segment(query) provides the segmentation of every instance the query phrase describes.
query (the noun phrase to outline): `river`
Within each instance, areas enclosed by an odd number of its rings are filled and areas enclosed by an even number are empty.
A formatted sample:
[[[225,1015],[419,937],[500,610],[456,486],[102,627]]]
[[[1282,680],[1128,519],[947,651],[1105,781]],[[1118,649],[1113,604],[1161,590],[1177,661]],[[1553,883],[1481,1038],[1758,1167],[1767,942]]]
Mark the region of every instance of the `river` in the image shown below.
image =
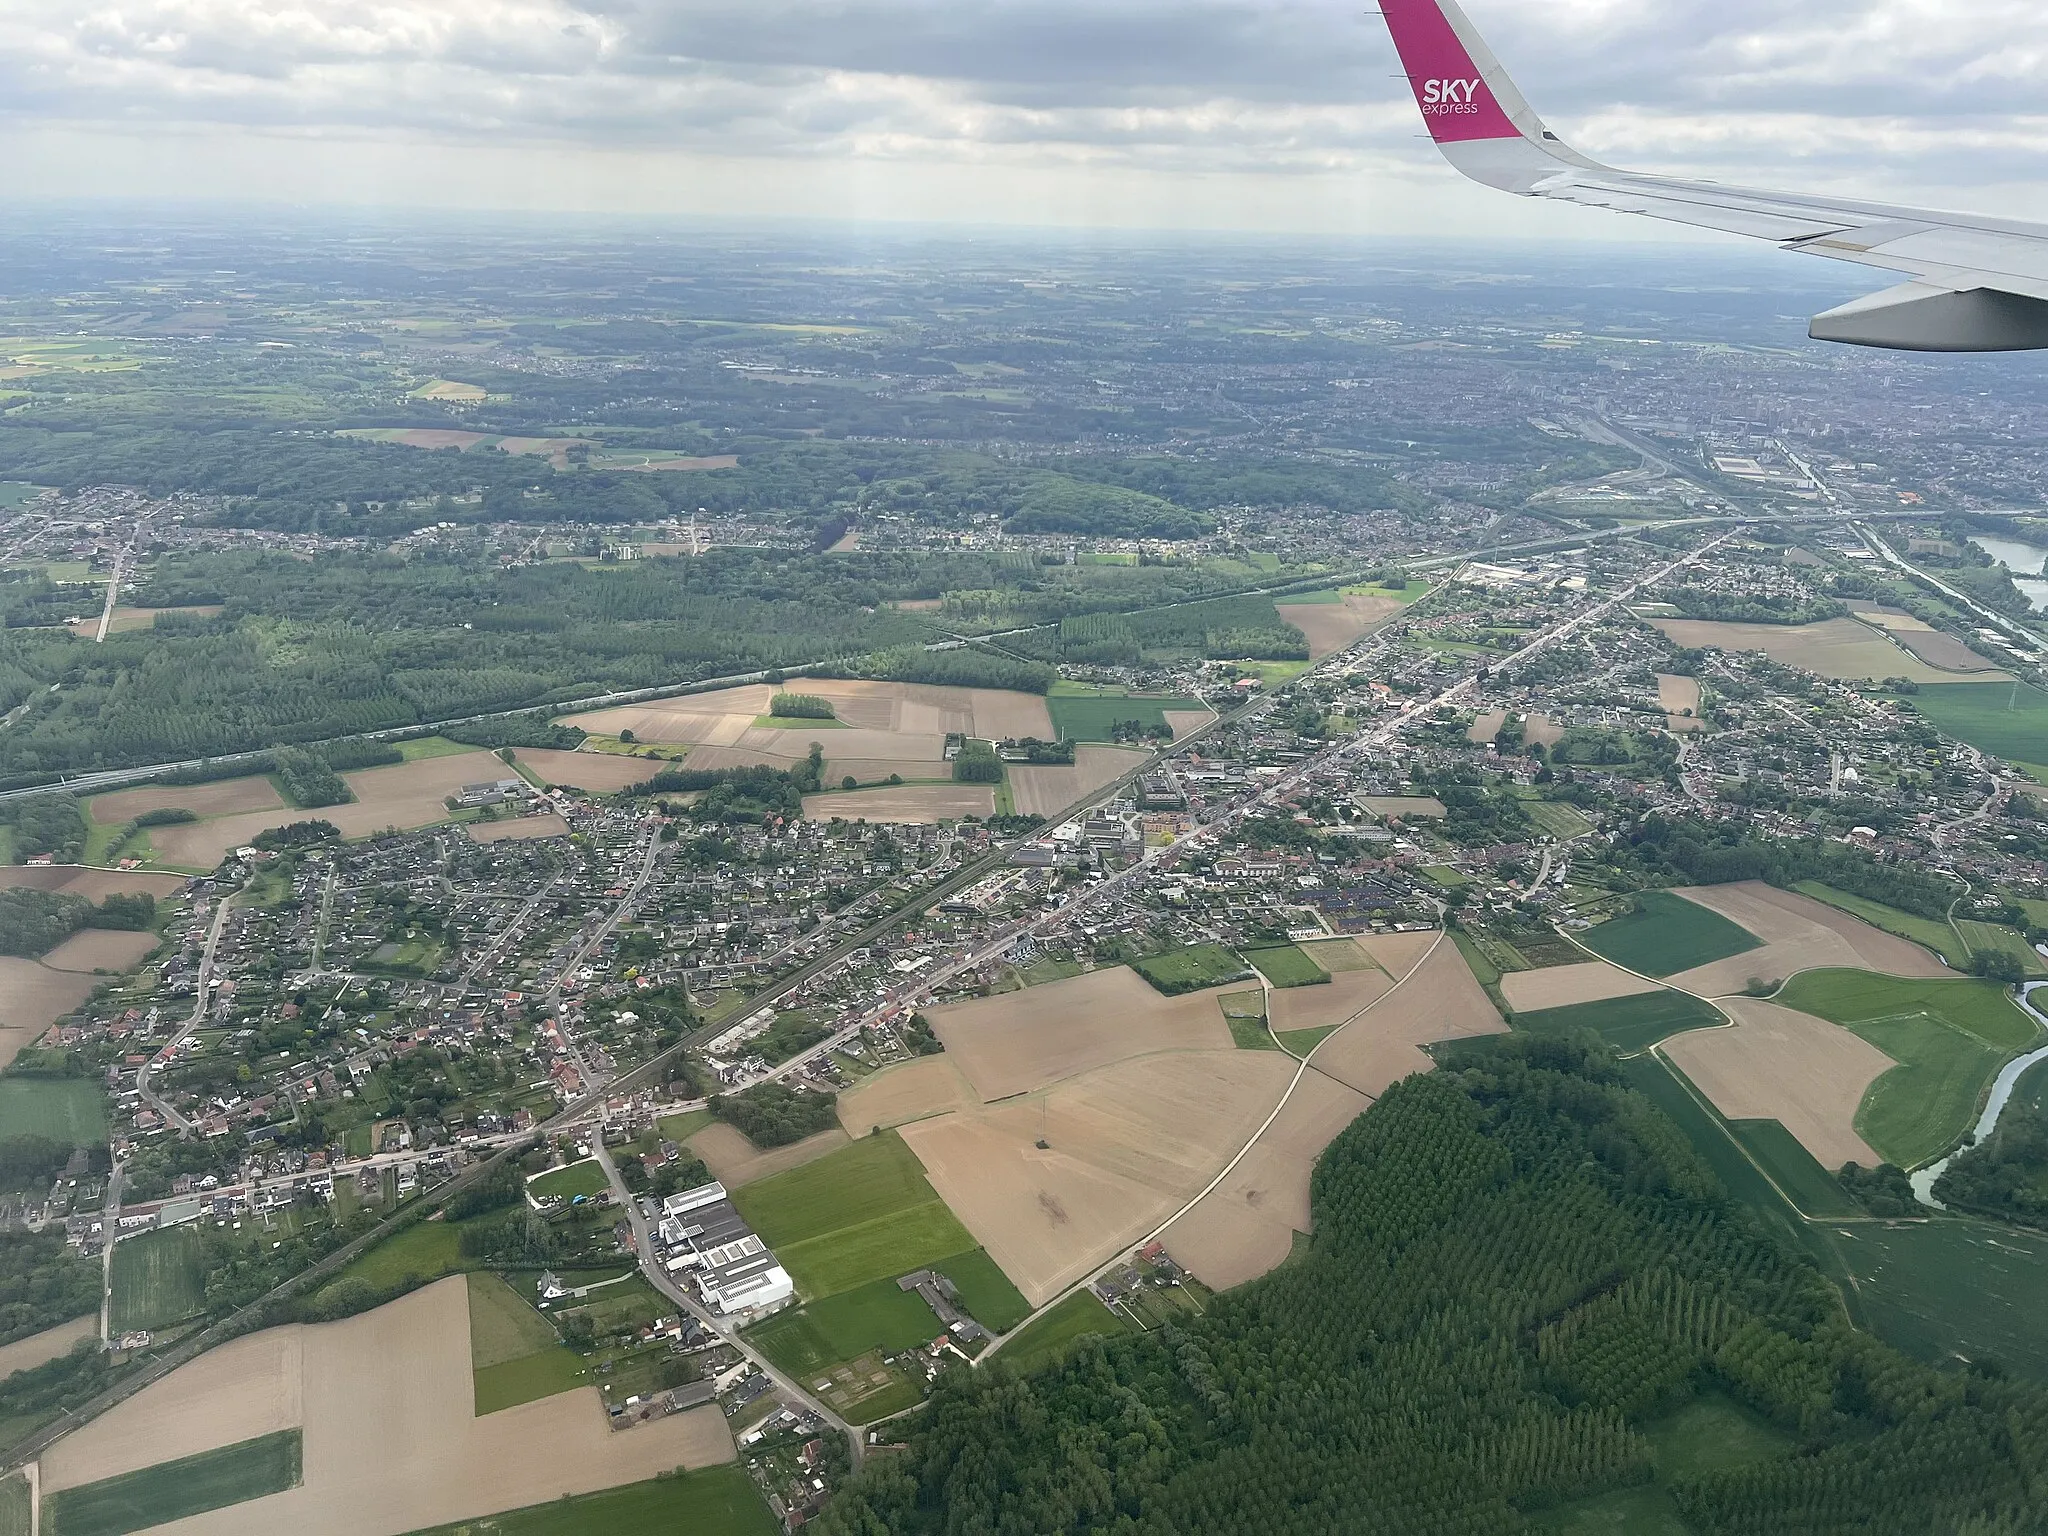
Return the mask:
[[[2048,548],[2009,538],[1984,535],[1971,535],[1970,542],[2004,565],[2012,575],[2013,583],[2027,598],[2036,611],[2048,611],[2048,580],[2042,577],[2044,562],[2048,562]]]
[[[1980,1144],[1991,1134],[2019,1079],[2029,1068],[2048,1058],[2048,1043],[2008,1062],[1995,1079],[1985,1107],[1972,1133],[1971,1145]],[[1915,1195],[1922,1203],[1938,1209],[1947,1209],[1932,1194],[1933,1185],[1957,1153],[1951,1154],[1914,1172],[1909,1177]],[[2032,982],[2022,988],[2020,1002],[2044,1027],[2048,1027],[2048,1016],[2034,1005],[2032,993],[2048,986],[2048,982]]]

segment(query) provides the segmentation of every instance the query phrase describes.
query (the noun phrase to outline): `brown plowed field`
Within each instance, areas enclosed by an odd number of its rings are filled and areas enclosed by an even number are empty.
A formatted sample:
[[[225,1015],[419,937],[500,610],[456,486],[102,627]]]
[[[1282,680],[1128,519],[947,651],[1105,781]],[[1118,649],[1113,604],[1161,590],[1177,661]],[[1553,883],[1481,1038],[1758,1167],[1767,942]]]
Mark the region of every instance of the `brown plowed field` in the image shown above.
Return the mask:
[[[1898,642],[1923,662],[1945,671],[1965,673],[1979,673],[2000,671],[1996,663],[1976,653],[1954,635],[1930,629],[1898,632]]]
[[[46,1363],[68,1353],[73,1345],[84,1338],[98,1339],[98,1314],[90,1314],[0,1347],[0,1380],[18,1371]]]
[[[925,1057],[881,1070],[839,1094],[837,1107],[842,1126],[854,1139],[865,1135],[877,1126],[888,1128],[956,1110],[972,1109],[981,1102],[969,1083],[945,1055]]]
[[[1895,1064],[1875,1046],[1831,1022],[1756,999],[1728,998],[1720,1005],[1737,1021],[1735,1028],[1699,1030],[1674,1037],[1659,1047],[1727,1119],[1776,1118],[1829,1171],[1853,1160],[1871,1168],[1883,1160],[1854,1130],[1853,1119],[1870,1084]]]
[[[284,801],[268,777],[252,776],[192,785],[155,785],[97,795],[86,803],[91,820],[109,826],[129,821],[146,811],[162,809],[186,809],[203,818],[283,807]]]
[[[672,761],[630,757],[598,752],[581,752],[550,749],[517,749],[514,754],[519,765],[530,770],[542,782],[607,794],[646,781],[665,769],[680,766]]]
[[[261,830],[307,819],[325,819],[350,838],[369,836],[390,827],[408,829],[440,822],[449,816],[443,801],[466,784],[508,777],[510,770],[489,751],[479,750],[348,772],[342,775],[357,797],[355,803],[309,810],[285,809],[226,815],[207,822],[151,829],[151,842],[162,862],[189,868],[212,869],[225,853],[248,842]]]
[[[815,821],[843,820],[928,825],[972,815],[986,818],[994,813],[994,787],[989,785],[945,784],[941,785],[882,787],[805,796],[802,804],[805,818]]]
[[[1012,765],[1007,769],[1015,808],[1021,814],[1034,814],[1052,817],[1080,799],[1134,770],[1149,754],[1140,750],[1098,745],[1078,745],[1074,766]]]
[[[1277,1103],[1293,1074],[1293,1063],[1279,1052],[1225,1050],[1164,1051],[1094,1071],[1027,1098],[916,1122],[901,1129],[941,1196],[1035,1307],[1160,1223],[1227,1164]],[[1206,1004],[1221,1026],[1214,1000]]]
[[[983,1100],[993,1101],[1032,1091],[1059,1080],[1151,1052],[1178,1050],[1229,1050],[1232,1043],[1213,990],[1164,998],[1128,967],[1118,966],[989,998],[929,1007],[926,1012],[949,1057]]]
[[[288,1325],[246,1335],[211,1350],[55,1444],[40,1460],[40,1473],[44,1494],[118,1475],[302,1424],[302,1346],[306,1329]]]
[[[154,932],[87,929],[73,934],[42,957],[43,964],[55,970],[88,973],[98,970],[125,972],[131,970],[158,946],[160,939]]]
[[[96,901],[117,893],[128,894],[146,892],[162,899],[180,894],[187,878],[177,874],[99,869],[74,865],[0,867],[0,888],[25,888],[74,894]]]
[[[0,957],[0,1071],[10,1064],[20,1050],[32,1044],[49,1025],[91,997],[95,982],[92,976],[52,969],[27,958]]]
[[[522,841],[569,835],[570,828],[562,816],[552,813],[535,816],[524,816],[487,822],[471,822],[466,824],[466,831],[473,841],[482,844],[504,841]]]
[[[1825,967],[1858,968],[1907,977],[1937,977],[1953,974],[1936,958],[1921,947],[1799,893],[1780,890],[1759,881],[1681,889],[1674,893],[1729,919],[1766,942],[1758,948],[1669,977],[1671,985],[1710,998],[1742,992],[1752,977],[1781,982],[1801,970]]]
[[[112,614],[108,628],[109,634],[130,632],[153,627],[158,613],[213,617],[222,611],[221,605],[196,605],[161,608],[145,608],[117,605]],[[100,617],[96,612],[93,616],[69,627],[72,634],[88,640],[97,636]]]
[[[701,1467],[733,1459],[732,1441],[721,1412],[713,1405],[613,1433],[593,1388],[585,1387],[475,1418],[466,1281],[457,1276],[343,1323],[273,1330],[231,1343],[154,1384],[53,1448],[43,1461],[46,1488],[66,1487],[299,1423],[304,1427],[304,1479],[300,1487],[159,1527],[177,1536],[390,1536],[643,1480],[678,1467]],[[208,1364],[239,1350],[232,1375]]]
[[[1350,593],[1335,603],[1279,603],[1276,608],[1282,620],[1301,630],[1308,642],[1312,660],[1318,660],[1344,648],[1400,611],[1404,605],[1398,599]]]
[[[1410,932],[1355,935],[1352,940],[1389,974],[1398,979],[1406,975],[1429,954],[1439,935],[1437,930],[1419,930]]]
[[[831,1128],[788,1146],[760,1150],[737,1129],[722,1122],[715,1122],[689,1139],[688,1146],[729,1189],[808,1163],[849,1144],[845,1132]]]
[[[1278,1033],[1341,1025],[1386,994],[1394,986],[1394,979],[1377,968],[1333,972],[1330,984],[1273,989],[1269,999],[1272,1029]]]
[[[1407,796],[1363,796],[1359,802],[1370,813],[1389,818],[1416,818],[1441,819],[1447,815],[1447,807],[1435,797]]]
[[[905,780],[932,779],[951,780],[952,768],[943,761],[940,748],[935,744],[933,757],[868,757],[836,756],[828,754],[824,766],[822,782],[829,785],[841,784],[846,776],[852,775],[857,783],[893,787],[880,783],[893,774]],[[848,734],[835,732],[833,736]]]
[[[1701,705],[1701,692],[1698,680],[1692,677],[1660,673],[1656,675],[1660,707],[1673,716],[1682,715],[1689,711],[1696,715]]]
[[[1374,1099],[1399,1079],[1434,1066],[1420,1046],[1447,1039],[1506,1032],[1507,1026],[1472,976],[1456,946],[1446,939],[1417,967],[1407,980],[1362,1016],[1325,1039],[1309,1057],[1313,1068]]]
[[[1162,719],[1173,731],[1176,743],[1212,723],[1217,717],[1214,711],[1205,708],[1200,710],[1161,710]]]
[[[1793,626],[1660,618],[1648,621],[1675,643],[1687,647],[1713,647],[1734,651],[1760,651],[1784,665],[1798,667],[1828,678],[1847,680],[1878,680],[1896,675],[1920,683],[1958,681],[1956,674],[1930,667],[1885,639],[1880,633],[1854,619],[1838,618],[1807,625]],[[1985,677],[2006,675],[1994,672]]]
[[[1528,745],[1552,746],[1562,739],[1566,730],[1564,726],[1543,715],[1528,715],[1523,722],[1523,741]]]
[[[1510,1008],[1518,1013],[1532,1012],[1661,990],[1657,983],[1639,978],[1603,960],[1528,971],[1505,973],[1499,985]]]
[[[1362,1094],[1311,1069],[1306,1072],[1278,1116],[1226,1178],[1167,1229],[1162,1238],[1171,1256],[1213,1289],[1223,1290],[1266,1274],[1290,1254],[1295,1233],[1312,1231],[1308,1189],[1315,1162],[1327,1145],[1371,1103]]]
[[[1494,740],[1506,723],[1508,711],[1503,710],[1491,710],[1480,714],[1468,729],[1467,740],[1476,744],[1490,742]]]

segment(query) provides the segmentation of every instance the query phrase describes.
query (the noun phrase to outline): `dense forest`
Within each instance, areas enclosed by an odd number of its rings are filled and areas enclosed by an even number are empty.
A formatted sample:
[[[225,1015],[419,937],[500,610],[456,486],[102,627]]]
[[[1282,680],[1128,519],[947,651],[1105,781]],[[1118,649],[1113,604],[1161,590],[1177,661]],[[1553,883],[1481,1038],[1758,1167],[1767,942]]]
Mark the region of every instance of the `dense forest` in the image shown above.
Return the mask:
[[[1002,1367],[947,1372],[901,1453],[872,1461],[823,1516],[834,1536],[931,1533],[1293,1536],[1528,1531],[1530,1513],[1657,1477],[1677,1516],[1704,1533],[2036,1532],[2048,1508],[2048,1393],[1996,1373],[1946,1374],[1916,1364],[1847,1324],[1832,1286],[1733,1203],[1667,1119],[1622,1083],[1604,1049],[1589,1041],[1515,1036],[1456,1049],[1443,1072],[1398,1083],[1329,1147],[1313,1178],[1316,1237],[1307,1252],[1186,1324],[1084,1343],[1058,1365],[1025,1377]],[[1693,1476],[1661,1473],[1645,1429],[1706,1392],[1781,1430],[1788,1448]]]
[[[767,1081],[733,1095],[714,1095],[709,1103],[714,1114],[735,1127],[758,1147],[785,1146],[838,1125],[835,1095],[794,1088],[779,1082]]]
[[[113,893],[97,905],[79,895],[26,888],[0,888],[0,955],[36,958],[84,927],[139,931],[153,926],[156,913],[155,897],[147,893]]]

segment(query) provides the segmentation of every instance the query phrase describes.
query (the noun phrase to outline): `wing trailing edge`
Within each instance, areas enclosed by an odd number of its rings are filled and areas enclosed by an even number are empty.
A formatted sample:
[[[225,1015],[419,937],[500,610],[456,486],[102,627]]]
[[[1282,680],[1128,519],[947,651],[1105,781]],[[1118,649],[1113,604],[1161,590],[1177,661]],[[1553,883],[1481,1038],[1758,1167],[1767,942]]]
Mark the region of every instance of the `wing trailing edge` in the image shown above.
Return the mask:
[[[1470,179],[1511,194],[1569,202],[1770,241],[1786,249],[1883,269],[1905,276],[1904,283],[1815,317],[1808,333],[1816,339],[1901,350],[1969,352],[2048,349],[2048,225],[1802,194],[1773,192],[1623,171],[1592,160],[1563,141],[1536,114],[1455,0],[1381,0],[1382,10],[1429,134],[1452,165]]]

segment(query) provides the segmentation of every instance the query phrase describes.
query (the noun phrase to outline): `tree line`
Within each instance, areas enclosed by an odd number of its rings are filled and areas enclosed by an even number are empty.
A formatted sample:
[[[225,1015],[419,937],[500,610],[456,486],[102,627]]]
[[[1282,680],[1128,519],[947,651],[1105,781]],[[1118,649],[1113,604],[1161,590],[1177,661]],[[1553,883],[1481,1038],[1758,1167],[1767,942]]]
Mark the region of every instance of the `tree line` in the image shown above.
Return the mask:
[[[1400,1082],[1329,1146],[1312,1177],[1315,1236],[1308,1250],[1263,1279],[1216,1298],[1207,1315],[1142,1334],[1092,1339],[1034,1375],[1002,1366],[946,1372],[899,1453],[871,1460],[822,1516],[832,1536],[920,1536],[924,1533],[1125,1533],[1129,1536],[1285,1536],[1528,1531],[1533,1513],[1658,1479],[1689,1526],[1721,1534],[2035,1531],[2048,1512],[2048,1393],[1985,1368],[1949,1374],[1918,1364],[1848,1325],[1831,1284],[1728,1195],[1672,1122],[1624,1084],[1609,1054],[1592,1038],[1514,1036],[1446,1049],[1445,1071]],[[1725,1395],[1783,1432],[1791,1448],[1692,1472],[1661,1467],[1646,1429],[1706,1391]]]

